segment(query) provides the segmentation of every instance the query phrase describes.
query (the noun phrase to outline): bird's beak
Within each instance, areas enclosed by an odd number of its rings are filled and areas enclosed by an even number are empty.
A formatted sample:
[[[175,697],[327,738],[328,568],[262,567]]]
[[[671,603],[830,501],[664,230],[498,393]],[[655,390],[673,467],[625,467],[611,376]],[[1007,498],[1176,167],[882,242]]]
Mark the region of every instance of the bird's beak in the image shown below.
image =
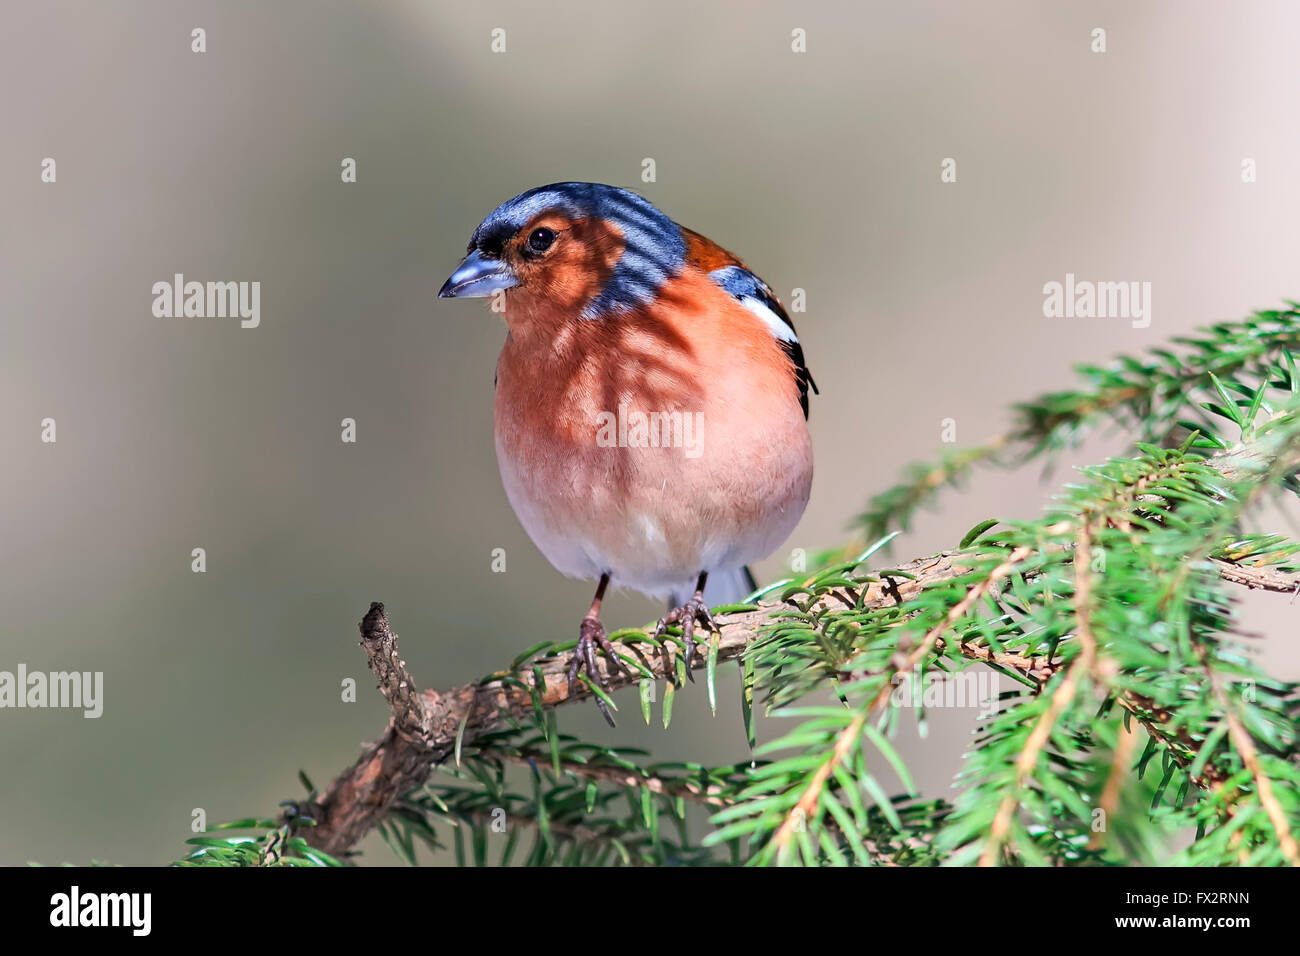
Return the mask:
[[[519,282],[510,267],[500,260],[485,257],[477,249],[469,253],[443,285],[438,294],[438,298],[463,298],[486,297],[498,291],[515,287]]]

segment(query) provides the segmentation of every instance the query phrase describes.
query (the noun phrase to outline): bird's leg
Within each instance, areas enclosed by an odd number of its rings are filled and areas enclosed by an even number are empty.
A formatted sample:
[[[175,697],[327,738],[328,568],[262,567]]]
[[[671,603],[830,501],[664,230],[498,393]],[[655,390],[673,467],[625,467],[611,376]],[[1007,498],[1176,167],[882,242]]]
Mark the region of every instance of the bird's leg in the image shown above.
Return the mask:
[[[579,671],[584,665],[591,680],[604,692],[609,693],[607,682],[598,665],[596,655],[597,648],[604,652],[610,662],[612,670],[621,670],[630,675],[630,671],[618,656],[608,638],[599,617],[601,605],[610,577],[608,573],[602,575],[591,605],[580,626],[580,637],[572,658],[568,675],[569,693],[573,693]],[[595,698],[598,707],[610,726],[616,725],[606,703],[597,694]]]
[[[695,681],[691,667],[691,661],[695,650],[694,631],[697,621],[713,631],[718,629],[703,598],[703,594],[708,574],[705,570],[699,574],[695,593],[683,606],[670,609],[666,615],[659,620],[655,632],[655,639],[660,640],[670,624],[680,624],[682,629],[683,649],[687,676],[691,683]]]

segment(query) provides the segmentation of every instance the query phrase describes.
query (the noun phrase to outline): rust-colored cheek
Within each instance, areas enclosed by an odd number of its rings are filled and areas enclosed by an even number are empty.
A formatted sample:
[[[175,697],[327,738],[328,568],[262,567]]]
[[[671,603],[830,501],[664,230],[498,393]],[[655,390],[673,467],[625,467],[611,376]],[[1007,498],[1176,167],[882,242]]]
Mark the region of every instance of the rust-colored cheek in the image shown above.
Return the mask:
[[[538,264],[534,287],[555,306],[564,309],[579,310],[604,288],[623,252],[624,240],[620,231],[607,221],[582,219],[569,223],[554,253]]]

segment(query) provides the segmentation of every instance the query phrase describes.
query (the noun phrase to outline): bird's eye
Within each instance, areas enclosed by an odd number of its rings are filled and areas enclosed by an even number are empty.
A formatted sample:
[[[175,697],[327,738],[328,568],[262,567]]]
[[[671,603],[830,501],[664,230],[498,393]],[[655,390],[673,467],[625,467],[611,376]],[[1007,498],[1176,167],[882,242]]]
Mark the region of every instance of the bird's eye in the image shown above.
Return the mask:
[[[545,252],[553,243],[556,237],[555,231],[544,227],[534,229],[527,240],[527,244],[530,251],[539,254]]]

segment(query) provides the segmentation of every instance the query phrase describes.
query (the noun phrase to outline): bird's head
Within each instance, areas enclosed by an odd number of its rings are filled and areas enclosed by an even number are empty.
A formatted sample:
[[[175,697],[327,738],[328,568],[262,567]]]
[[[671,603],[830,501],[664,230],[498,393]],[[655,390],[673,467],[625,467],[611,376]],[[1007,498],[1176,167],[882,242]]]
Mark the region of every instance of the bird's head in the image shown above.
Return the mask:
[[[594,320],[650,301],[664,281],[681,269],[687,248],[680,227],[646,200],[626,190],[600,183],[557,183],[529,190],[495,208],[474,231],[465,258],[440,289],[440,298],[486,297],[508,289],[507,321],[514,325],[511,315],[547,313]]]

